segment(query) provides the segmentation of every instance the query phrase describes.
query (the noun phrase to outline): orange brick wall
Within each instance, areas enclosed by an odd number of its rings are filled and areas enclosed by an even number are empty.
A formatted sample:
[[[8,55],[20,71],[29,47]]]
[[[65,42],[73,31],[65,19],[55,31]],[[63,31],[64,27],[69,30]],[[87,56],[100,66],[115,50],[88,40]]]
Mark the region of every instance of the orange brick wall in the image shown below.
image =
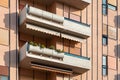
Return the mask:
[[[92,0],[91,4],[86,7],[85,9],[81,10],[77,9],[65,4],[59,3],[54,2],[54,3],[48,6],[39,3],[34,0],[20,0],[20,3],[18,0],[10,0],[9,3],[5,2],[5,4],[0,5],[0,30],[6,31],[7,35],[5,37],[5,41],[5,45],[2,41],[2,37],[1,39],[0,48],[0,65],[3,66],[7,66],[9,70],[6,69],[6,73],[8,70],[8,75],[10,75],[10,80],[18,80],[18,72],[20,73],[19,75],[19,79],[22,80],[33,80],[33,72],[35,80],[41,79],[42,80],[46,80],[46,74],[49,74],[48,78],[51,78],[51,80],[101,80],[120,80],[120,34],[120,6],[120,1],[116,0],[117,9],[116,11],[109,9],[108,8],[108,13],[106,16],[102,15],[102,0]],[[82,44],[77,42],[72,41],[65,39],[61,39],[57,37],[53,37],[48,40],[49,39],[46,39],[27,34],[23,33],[19,33],[19,37],[18,34],[18,25],[17,23],[18,15],[17,13],[26,5],[24,4],[28,4],[35,7],[52,12],[64,17],[79,21],[83,23],[90,24],[92,33],[90,38],[86,39]],[[72,76],[60,74],[51,73],[47,73],[43,71],[31,70],[26,69],[22,68],[18,68],[18,60],[16,56],[18,56],[19,49],[17,48],[21,48],[21,46],[25,44],[26,41],[32,41],[43,44],[48,47],[53,44],[56,48],[56,49],[60,49],[65,51],[76,55],[80,55],[88,57],[90,57],[92,65],[91,69],[87,72],[74,77]],[[108,37],[108,45],[104,46],[102,44],[102,39],[104,24],[108,26],[106,27],[111,27],[116,29],[116,38],[110,37]],[[107,76],[102,76],[102,55],[106,55],[108,59],[108,72]],[[0,71],[0,75],[4,75],[4,72]],[[105,35],[109,35],[108,31]],[[18,3],[19,2],[19,6],[17,5]],[[2,35],[4,34],[0,34],[0,36]],[[8,0],[3,0],[6,1],[7,1]],[[9,39],[10,40],[6,40],[7,39]]]
[[[0,75],[8,76],[8,67],[6,66],[1,66],[0,64]]]
[[[88,5],[85,9],[81,10],[77,9],[65,4],[53,2],[50,6],[46,7],[45,6],[41,4],[39,8],[55,13],[58,15],[78,21],[91,25],[91,29],[92,33],[90,38],[86,39],[82,44],[80,43],[79,43],[65,39],[61,39],[57,37],[54,37],[46,43],[46,42],[44,39],[43,42],[36,37],[32,36],[31,36],[32,38],[31,39],[29,35],[28,37],[29,39],[34,41],[37,42],[41,42],[48,46],[53,45],[57,48],[55,49],[60,49],[73,54],[78,55],[87,56],[85,57],[90,57],[92,65],[91,69],[87,72],[83,74],[73,77],[73,80],[119,80],[120,78],[120,59],[119,55],[120,56],[119,52],[120,52],[119,48],[120,40],[119,34],[120,32],[119,27],[120,27],[119,23],[117,25],[117,19],[120,23],[119,14],[120,16],[120,1],[118,0],[117,1],[117,11],[116,11],[109,9],[108,8],[108,13],[106,16],[102,15],[102,0],[92,0],[91,4]],[[109,35],[108,30],[109,30],[108,27],[112,27],[116,29],[116,38],[114,38],[108,37],[108,45],[104,46],[102,44],[102,35]],[[107,55],[108,59],[108,75],[106,76],[102,76],[102,55]],[[65,75],[61,74],[56,74],[56,80],[67,80],[71,79],[72,76]],[[28,39],[24,41],[23,39],[23,42],[20,38],[20,45],[21,45],[27,41]],[[33,4],[35,5],[28,3],[31,5],[36,7],[39,5],[37,4]],[[104,29],[105,24],[107,28],[106,31],[106,33]],[[25,3],[27,3],[26,1]],[[22,2],[21,3],[22,5]],[[119,18],[116,18],[117,17]]]

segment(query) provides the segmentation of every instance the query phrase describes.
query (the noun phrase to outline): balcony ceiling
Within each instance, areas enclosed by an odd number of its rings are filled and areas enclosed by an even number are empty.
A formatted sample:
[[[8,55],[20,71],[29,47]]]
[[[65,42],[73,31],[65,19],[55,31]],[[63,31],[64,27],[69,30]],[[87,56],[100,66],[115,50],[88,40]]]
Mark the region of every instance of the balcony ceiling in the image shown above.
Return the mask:
[[[88,6],[91,1],[92,0],[35,0],[43,4],[47,4],[48,5],[52,4],[52,3],[57,1],[68,5],[82,10],[83,9]]]

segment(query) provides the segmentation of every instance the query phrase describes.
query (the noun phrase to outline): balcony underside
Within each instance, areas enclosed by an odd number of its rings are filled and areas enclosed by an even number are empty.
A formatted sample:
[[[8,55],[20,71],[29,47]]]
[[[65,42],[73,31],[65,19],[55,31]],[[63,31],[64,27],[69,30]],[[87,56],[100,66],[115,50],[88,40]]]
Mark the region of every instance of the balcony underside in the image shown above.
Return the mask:
[[[90,60],[86,58],[81,58],[79,57],[80,56],[76,57],[72,55],[72,56],[68,54],[58,53],[54,52],[56,53],[52,53],[53,51],[50,53],[49,49],[44,49],[44,51],[38,50],[40,48],[35,48],[33,45],[33,48],[32,48],[28,50],[27,51],[28,47],[27,48],[28,44],[27,42],[20,50],[20,67],[30,68],[34,68],[36,67],[40,69],[41,69],[41,65],[43,70],[48,70],[48,71],[52,70],[56,70],[56,72],[58,72],[68,74],[72,74],[76,73],[77,74],[81,74],[89,70],[91,65]]]
[[[82,10],[83,9],[87,7],[91,2],[91,0],[68,0],[70,1],[66,0],[40,0],[37,2],[41,2],[40,3],[49,5],[56,1],[66,4],[71,6]]]
[[[61,68],[60,73],[71,74],[82,74],[88,71],[90,68],[89,69],[87,68],[81,68],[83,67],[79,68],[81,67],[74,67],[76,66],[72,65],[73,66],[65,64],[61,61],[59,61],[52,59],[48,59],[43,57],[39,57],[32,55],[27,54],[23,61],[20,62],[20,67],[22,67],[26,68],[31,69],[31,68],[33,65],[42,66],[40,65],[44,66],[49,67],[51,68],[49,69],[56,68],[56,70],[57,72],[59,68],[60,70]],[[86,65],[88,65],[87,62]],[[46,70],[49,71],[51,70]],[[79,64],[81,64],[80,62]],[[70,73],[67,73],[68,72]]]

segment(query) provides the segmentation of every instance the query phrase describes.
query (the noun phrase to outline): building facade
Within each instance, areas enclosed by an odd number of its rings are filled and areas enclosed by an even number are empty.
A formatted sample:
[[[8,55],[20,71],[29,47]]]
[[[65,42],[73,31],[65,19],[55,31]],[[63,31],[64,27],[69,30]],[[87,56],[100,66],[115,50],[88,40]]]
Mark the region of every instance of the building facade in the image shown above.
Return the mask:
[[[120,23],[120,0],[0,0],[0,80],[120,80]]]

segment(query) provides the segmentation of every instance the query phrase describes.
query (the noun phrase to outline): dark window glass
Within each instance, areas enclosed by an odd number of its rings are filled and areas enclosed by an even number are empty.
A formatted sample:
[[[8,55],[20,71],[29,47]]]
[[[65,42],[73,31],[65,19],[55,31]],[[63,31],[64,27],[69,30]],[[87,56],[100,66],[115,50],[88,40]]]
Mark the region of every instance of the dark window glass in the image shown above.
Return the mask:
[[[107,45],[108,41],[108,40],[107,36],[103,36],[102,39],[102,43],[103,45]]]

